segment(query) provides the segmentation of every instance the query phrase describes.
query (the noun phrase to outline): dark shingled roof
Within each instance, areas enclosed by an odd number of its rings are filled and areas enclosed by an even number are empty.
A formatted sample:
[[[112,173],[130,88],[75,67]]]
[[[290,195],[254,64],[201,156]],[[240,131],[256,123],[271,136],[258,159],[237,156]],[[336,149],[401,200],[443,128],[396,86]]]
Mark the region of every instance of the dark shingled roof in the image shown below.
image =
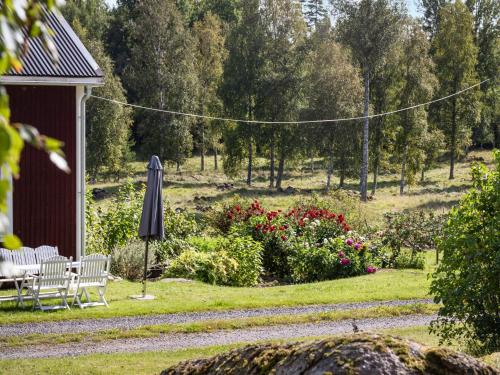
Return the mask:
[[[21,58],[23,67],[21,72],[10,71],[6,76],[16,77],[45,77],[57,79],[58,78],[93,78],[102,79],[103,75],[101,70],[95,61],[64,18],[59,14],[45,12],[46,20],[49,27],[55,34],[53,38],[59,57],[59,61],[56,66],[52,61],[50,56],[44,48],[42,41],[38,38],[30,39],[28,53]]]

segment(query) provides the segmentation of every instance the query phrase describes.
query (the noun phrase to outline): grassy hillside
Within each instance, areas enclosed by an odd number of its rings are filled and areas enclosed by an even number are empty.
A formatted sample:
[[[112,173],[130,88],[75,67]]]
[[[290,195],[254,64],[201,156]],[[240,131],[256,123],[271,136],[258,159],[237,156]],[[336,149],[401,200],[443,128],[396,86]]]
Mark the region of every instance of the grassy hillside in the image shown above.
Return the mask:
[[[321,161],[316,159],[316,170],[311,172],[309,162],[298,164],[286,172],[283,188],[290,186],[298,190],[295,194],[280,193],[273,189],[268,188],[267,160],[263,159],[256,159],[253,187],[249,188],[245,183],[243,169],[240,177],[233,179],[227,177],[221,171],[215,172],[213,168],[213,158],[206,158],[206,172],[199,173],[199,157],[193,157],[187,161],[180,173],[171,166],[166,166],[164,195],[174,208],[196,209],[197,206],[207,206],[238,195],[244,197],[260,199],[266,207],[276,209],[289,207],[296,199],[316,193],[323,194],[327,172],[321,167]],[[406,195],[399,196],[399,177],[397,173],[379,176],[378,190],[374,199],[364,205],[363,210],[369,223],[380,223],[385,211],[408,209],[426,209],[445,211],[458,202],[461,196],[471,186],[470,169],[473,160],[483,160],[490,165],[492,161],[491,151],[474,151],[456,165],[455,180],[448,180],[449,166],[446,161],[439,163],[437,167],[426,174],[425,182],[408,187]],[[106,198],[99,201],[99,205],[106,205],[121,183],[114,182],[100,182],[89,187],[106,189]],[[136,162],[131,165],[130,174],[135,181],[145,181],[146,162]],[[345,188],[351,190],[358,190],[358,180],[348,178]],[[221,190],[216,187],[224,183],[234,184],[231,190]],[[338,183],[338,177],[334,176],[334,183]]]

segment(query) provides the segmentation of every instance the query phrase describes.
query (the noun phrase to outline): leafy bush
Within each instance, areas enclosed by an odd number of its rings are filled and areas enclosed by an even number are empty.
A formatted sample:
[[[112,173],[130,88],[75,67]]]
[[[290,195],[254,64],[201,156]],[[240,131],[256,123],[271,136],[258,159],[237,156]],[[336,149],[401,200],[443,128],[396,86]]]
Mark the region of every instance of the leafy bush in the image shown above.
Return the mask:
[[[326,239],[321,243],[311,243],[307,241],[296,243],[296,249],[290,257],[291,276],[294,282],[310,282],[334,279],[376,272],[376,268],[370,262],[371,258],[366,245],[362,242],[360,238],[356,238],[354,233],[349,233],[351,236],[342,236],[330,239]]]
[[[154,250],[155,258],[158,265],[167,265],[168,261],[178,256],[184,251],[192,248],[189,242],[189,237],[198,235],[200,231],[198,224],[193,216],[185,212],[175,212],[166,202],[165,206],[166,206],[164,215],[165,235],[165,240],[161,241],[155,241],[152,246]]]
[[[191,236],[195,236],[200,234],[200,229],[195,219],[194,215],[188,213],[184,211],[177,212],[171,208],[167,201],[165,201],[164,206],[164,219],[165,235],[169,238],[174,238],[185,239]]]
[[[166,275],[173,277],[182,277],[195,279],[213,284],[237,286],[253,286],[257,284],[262,270],[262,245],[248,237],[231,237],[223,237],[213,238],[206,240],[199,238],[192,238],[189,242],[190,248],[174,259],[166,271]]]
[[[399,254],[397,258],[395,259],[393,267],[397,269],[425,269],[425,258],[422,253],[416,254],[412,252],[402,250]]]
[[[137,233],[140,221],[142,208],[142,201],[144,194],[144,185],[137,189],[131,180],[128,180],[119,190],[116,196],[106,210],[99,208],[95,210],[91,194],[87,194],[86,219],[86,247],[88,253],[99,253],[108,254],[118,247],[124,247],[131,240],[137,237]]]
[[[321,196],[314,194],[310,197],[300,199],[294,203],[294,207],[302,207],[307,210],[308,209],[314,208],[326,210],[333,212],[343,213],[345,220],[360,233],[364,233],[370,230],[365,218],[362,206],[358,195],[342,189],[332,190],[327,196]]]
[[[111,253],[112,258],[111,267],[111,274],[133,281],[139,280],[143,277],[144,265],[145,245],[143,241],[138,240],[134,240],[124,246],[113,249]],[[149,249],[150,255],[148,258],[149,267],[154,263],[151,255],[151,249]]]
[[[169,277],[180,277],[198,280],[212,284],[228,285],[229,281],[229,275],[235,273],[237,269],[237,262],[229,257],[226,252],[222,251],[218,252],[202,252],[190,249],[185,251],[178,257],[174,259],[167,269],[165,275]]]
[[[381,233],[382,243],[391,248],[392,252],[391,264],[395,264],[396,260],[399,256],[403,248],[409,248],[412,252],[412,258],[418,252],[436,247],[435,240],[441,232],[446,215],[436,215],[432,212],[428,213],[420,210],[415,211],[406,211],[394,213],[385,213],[386,223],[386,229]]]
[[[432,330],[440,335],[442,340],[461,339],[466,341],[474,352],[493,352],[500,351],[500,186],[500,152],[495,151],[495,171],[490,171],[483,165],[475,164],[472,169],[473,187],[461,200],[459,206],[452,209],[442,234],[438,242],[438,248],[444,256],[434,273],[430,291],[435,297],[435,302],[444,304],[439,311],[437,320],[432,323]]]
[[[192,247],[186,239],[179,238],[167,236],[165,240],[161,241],[157,241],[151,242],[150,246],[153,252],[155,261],[157,265],[164,266],[168,265],[169,261],[178,256],[183,252],[189,249],[193,249]]]

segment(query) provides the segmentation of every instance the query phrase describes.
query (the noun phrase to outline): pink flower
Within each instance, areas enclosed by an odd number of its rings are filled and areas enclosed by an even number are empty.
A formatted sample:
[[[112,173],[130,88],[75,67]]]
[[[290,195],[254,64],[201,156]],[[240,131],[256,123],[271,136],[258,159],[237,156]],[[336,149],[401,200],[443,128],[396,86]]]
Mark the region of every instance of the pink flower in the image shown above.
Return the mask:
[[[345,241],[346,245],[351,246],[353,244],[353,240],[350,238]]]
[[[338,253],[338,257],[340,258],[344,258],[345,257],[345,253],[343,251],[339,251]]]
[[[370,265],[370,266],[367,267],[366,272],[370,274],[373,273],[375,273],[377,271],[376,267]]]
[[[363,245],[359,242],[357,242],[354,246],[355,250],[359,250],[362,246]]]
[[[343,258],[340,260],[340,264],[345,266],[350,264],[351,262],[349,258]]]

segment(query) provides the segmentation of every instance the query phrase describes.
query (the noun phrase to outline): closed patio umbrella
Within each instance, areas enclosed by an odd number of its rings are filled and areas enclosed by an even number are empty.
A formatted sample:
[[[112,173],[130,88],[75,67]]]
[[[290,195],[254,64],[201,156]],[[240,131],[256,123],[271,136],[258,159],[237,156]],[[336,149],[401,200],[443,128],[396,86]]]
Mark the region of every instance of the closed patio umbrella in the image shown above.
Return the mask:
[[[150,240],[164,240],[164,234],[163,203],[162,196],[163,170],[158,156],[152,156],[148,166],[147,184],[139,230],[139,237],[145,240],[146,245],[142,295],[141,299],[152,299],[155,297],[146,295],[146,285],[148,262],[148,246]]]

